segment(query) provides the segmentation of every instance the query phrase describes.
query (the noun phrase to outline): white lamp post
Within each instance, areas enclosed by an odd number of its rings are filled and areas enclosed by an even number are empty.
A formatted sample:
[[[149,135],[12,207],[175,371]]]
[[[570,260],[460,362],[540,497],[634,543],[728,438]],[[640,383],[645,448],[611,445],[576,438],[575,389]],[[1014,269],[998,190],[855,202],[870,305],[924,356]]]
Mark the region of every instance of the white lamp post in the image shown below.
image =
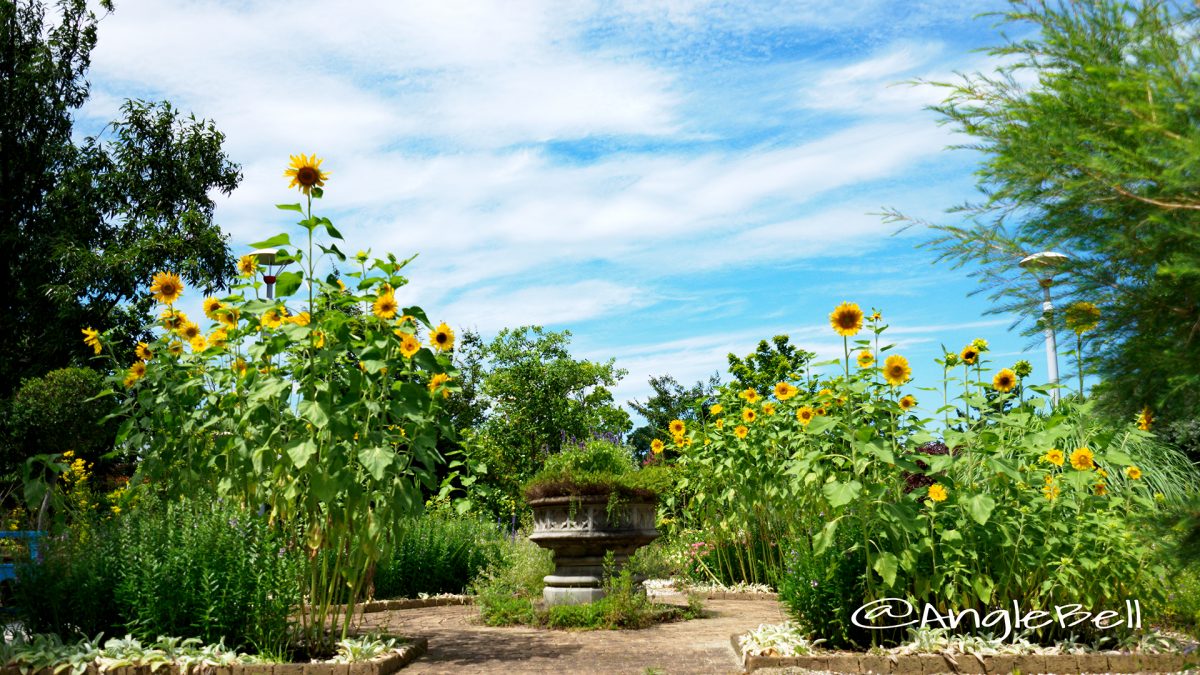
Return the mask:
[[[1058,371],[1056,337],[1053,321],[1053,306],[1051,301],[1050,288],[1055,274],[1069,259],[1065,254],[1047,251],[1033,254],[1022,259],[1018,265],[1035,275],[1044,293],[1043,316],[1046,345],[1046,354],[1049,380],[1052,385],[1058,384]],[[1059,400],[1059,392],[1055,387],[1051,392],[1052,401],[1057,404]]]
[[[256,249],[249,254],[256,257],[259,265],[266,269],[262,277],[266,285],[268,299],[274,299],[274,285],[276,281],[276,276],[279,270],[288,265],[291,261],[287,259],[279,260],[277,249]]]

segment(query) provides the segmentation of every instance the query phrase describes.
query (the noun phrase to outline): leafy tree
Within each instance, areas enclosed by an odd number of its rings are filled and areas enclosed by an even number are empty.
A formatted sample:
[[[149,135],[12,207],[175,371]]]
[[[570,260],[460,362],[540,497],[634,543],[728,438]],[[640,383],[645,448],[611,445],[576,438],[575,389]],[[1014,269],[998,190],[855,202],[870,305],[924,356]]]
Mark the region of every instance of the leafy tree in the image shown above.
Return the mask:
[[[969,265],[999,313],[1017,313],[1028,335],[1040,331],[1041,289],[1016,266],[1023,256],[1050,249],[1072,256],[1053,286],[1060,308],[1078,300],[1099,305],[1103,317],[1088,343],[1096,348],[1103,384],[1095,390],[1109,410],[1127,419],[1148,404],[1163,421],[1194,418],[1200,409],[1200,199],[1195,178],[1200,172],[1200,41],[1196,40],[1200,11],[1194,5],[1154,0],[1140,2],[1012,0],[1002,20],[1025,38],[1010,38],[988,52],[1004,63],[991,74],[973,74],[942,85],[950,94],[935,110],[948,125],[973,138],[966,146],[984,154],[976,179],[983,199],[952,209],[961,222],[935,226],[930,245],[955,266]]]
[[[23,379],[92,355],[81,343],[80,328],[115,329],[120,338],[122,363],[131,360],[134,341],[145,336],[144,323],[151,302],[142,285],[156,271],[170,269],[204,290],[222,286],[234,270],[226,238],[212,221],[214,192],[230,193],[241,180],[240,171],[222,152],[223,135],[209,122],[183,115],[167,103],[126,101],[121,116],[97,136],[73,140],[73,114],[89,96],[85,75],[97,37],[97,19],[84,0],[62,0],[57,22],[47,20],[45,4],[37,0],[0,0],[0,163],[0,247],[4,252],[0,273],[0,306],[11,332],[0,344],[0,396],[10,393]],[[111,12],[111,0],[103,0],[99,6]]]
[[[643,403],[632,401],[629,405],[646,420],[647,424],[635,429],[630,436],[629,443],[642,455],[648,453],[652,441],[657,438],[665,442],[671,437],[667,430],[670,422],[676,419],[687,421],[699,419],[705,414],[707,405],[720,383],[719,375],[714,373],[707,381],[698,381],[690,387],[685,387],[670,375],[648,378],[653,394]]]
[[[729,373],[734,377],[734,385],[741,389],[752,388],[764,397],[770,394],[776,384],[782,381],[792,381],[800,379],[814,355],[791,344],[788,335],[775,335],[769,344],[765,339],[760,341],[755,351],[742,359],[732,353],[728,353]]]
[[[477,475],[470,477],[473,498],[483,503],[482,508],[502,515],[518,510],[520,486],[540,468],[546,457],[561,450],[565,444],[589,438],[593,435],[621,436],[632,427],[628,414],[615,404],[610,388],[626,374],[611,360],[601,363],[575,358],[569,352],[570,331],[552,332],[536,325],[502,330],[482,351],[482,396],[486,406],[483,421],[466,437],[467,455]]]

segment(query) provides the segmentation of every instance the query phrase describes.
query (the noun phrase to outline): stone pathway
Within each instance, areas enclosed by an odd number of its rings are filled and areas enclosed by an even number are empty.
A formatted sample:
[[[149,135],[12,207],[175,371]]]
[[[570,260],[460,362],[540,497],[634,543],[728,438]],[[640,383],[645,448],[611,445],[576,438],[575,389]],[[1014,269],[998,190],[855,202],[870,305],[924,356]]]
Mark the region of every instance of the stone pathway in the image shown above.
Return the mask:
[[[768,600],[713,600],[705,601],[706,618],[659,625],[646,629],[625,631],[563,631],[516,627],[494,628],[477,624],[478,610],[472,606],[451,606],[381,612],[365,616],[370,629],[428,639],[428,653],[401,671],[402,675],[432,674],[525,673],[587,674],[614,673],[741,673],[741,667],[730,646],[730,635],[755,628],[762,623],[779,623],[787,619],[780,603]],[[667,597],[661,600],[683,604],[682,600]]]

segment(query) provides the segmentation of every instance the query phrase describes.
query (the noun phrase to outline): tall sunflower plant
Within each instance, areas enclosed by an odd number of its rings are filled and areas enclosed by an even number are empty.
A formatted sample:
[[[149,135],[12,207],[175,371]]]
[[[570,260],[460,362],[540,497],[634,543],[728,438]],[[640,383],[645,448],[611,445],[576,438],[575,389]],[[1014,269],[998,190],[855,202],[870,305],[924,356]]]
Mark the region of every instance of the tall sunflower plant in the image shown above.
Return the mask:
[[[237,263],[241,278],[224,297],[205,298],[203,311],[211,325],[206,331],[176,307],[185,290],[179,277],[166,271],[155,276],[150,290],[162,307],[158,340],[138,345],[138,361],[117,368],[114,391],[121,398],[119,443],[141,456],[136,483],[176,492],[188,492],[201,484],[264,514],[308,554],[300,583],[305,601],[298,610],[297,643],[311,653],[329,652],[349,627],[356,602],[365,597],[370,567],[385,553],[389,534],[402,518],[421,510],[424,493],[437,492],[436,469],[446,462],[437,449],[438,439],[454,435],[442,405],[458,389],[450,358],[455,335],[447,324],[433,325],[419,307],[400,308],[395,291],[407,282],[400,273],[406,262],[391,256],[361,259],[349,285],[333,275],[320,279],[315,272],[323,256],[346,260],[336,245],[315,242],[314,231],[322,228],[332,241],[343,238],[327,218],[313,215],[312,206],[328,177],[316,158],[299,155],[287,173],[307,201],[278,208],[299,213],[308,240],[295,248],[285,233],[253,245],[277,248],[301,269],[277,275],[275,298],[261,298],[256,259],[247,255]],[[102,344],[104,336],[85,335]]]
[[[768,397],[727,386],[700,422],[672,430],[687,480],[689,527],[709,544],[709,569],[726,580],[757,569],[769,583],[787,573],[789,550],[817,556],[844,540],[838,529],[856,534],[846,553],[863,552],[864,602],[885,597],[908,598],[955,610],[1010,606],[1014,599],[1031,610],[1073,603],[1099,608],[1120,608],[1129,597],[1151,606],[1161,598],[1160,567],[1149,544],[1137,536],[1134,517],[1154,512],[1165,500],[1156,483],[1164,446],[1140,443],[1148,434],[1134,427],[1115,429],[1096,426],[1089,404],[1074,400],[1055,407],[1021,398],[1020,380],[1030,373],[1021,363],[984,374],[986,340],[976,340],[943,364],[949,381],[961,367],[963,391],[927,418],[920,414],[911,368],[907,359],[881,340],[886,329],[877,311],[868,317],[853,303],[844,303],[830,316],[832,327],[845,340],[843,357],[823,365],[833,370],[778,383]],[[931,398],[951,389],[945,386],[928,388]]]

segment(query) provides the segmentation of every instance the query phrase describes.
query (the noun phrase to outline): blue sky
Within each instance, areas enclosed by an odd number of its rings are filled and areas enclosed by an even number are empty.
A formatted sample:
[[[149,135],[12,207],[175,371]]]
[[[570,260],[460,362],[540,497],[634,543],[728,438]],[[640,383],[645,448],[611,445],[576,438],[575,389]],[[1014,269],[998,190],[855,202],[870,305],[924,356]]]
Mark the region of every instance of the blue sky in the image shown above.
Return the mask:
[[[290,153],[317,153],[332,176],[319,212],[332,218],[353,249],[418,253],[400,301],[423,306],[433,320],[491,335],[503,327],[534,323],[572,332],[575,353],[598,361],[612,357],[630,372],[616,393],[619,400],[646,397],[648,376],[670,374],[687,383],[724,369],[726,352],[750,353],[759,340],[781,333],[825,357],[841,351],[826,316],[843,299],[883,310],[898,350],[913,361],[919,387],[935,385],[940,342],[956,349],[974,337],[987,337],[998,365],[1011,365],[1028,341],[1006,329],[1016,317],[984,316],[987,304],[963,272],[933,266],[933,253],[915,246],[929,235],[916,229],[899,235],[876,214],[885,206],[946,223],[945,208],[975,197],[971,173],[979,157],[944,147],[960,141],[925,108],[943,96],[935,87],[904,84],[915,79],[943,80],[996,66],[979,48],[1000,41],[993,19],[975,15],[1005,6],[1000,2],[801,1],[789,3],[633,2],[290,3],[126,0],[102,21],[90,76],[93,96],[79,117],[81,130],[99,130],[126,97],[165,99],[218,125],[246,179],[231,198],[220,198],[216,218],[238,252],[278,231],[296,231],[274,203],[296,201],[281,175]],[[1036,348],[1025,355],[1044,379],[1043,353]]]

